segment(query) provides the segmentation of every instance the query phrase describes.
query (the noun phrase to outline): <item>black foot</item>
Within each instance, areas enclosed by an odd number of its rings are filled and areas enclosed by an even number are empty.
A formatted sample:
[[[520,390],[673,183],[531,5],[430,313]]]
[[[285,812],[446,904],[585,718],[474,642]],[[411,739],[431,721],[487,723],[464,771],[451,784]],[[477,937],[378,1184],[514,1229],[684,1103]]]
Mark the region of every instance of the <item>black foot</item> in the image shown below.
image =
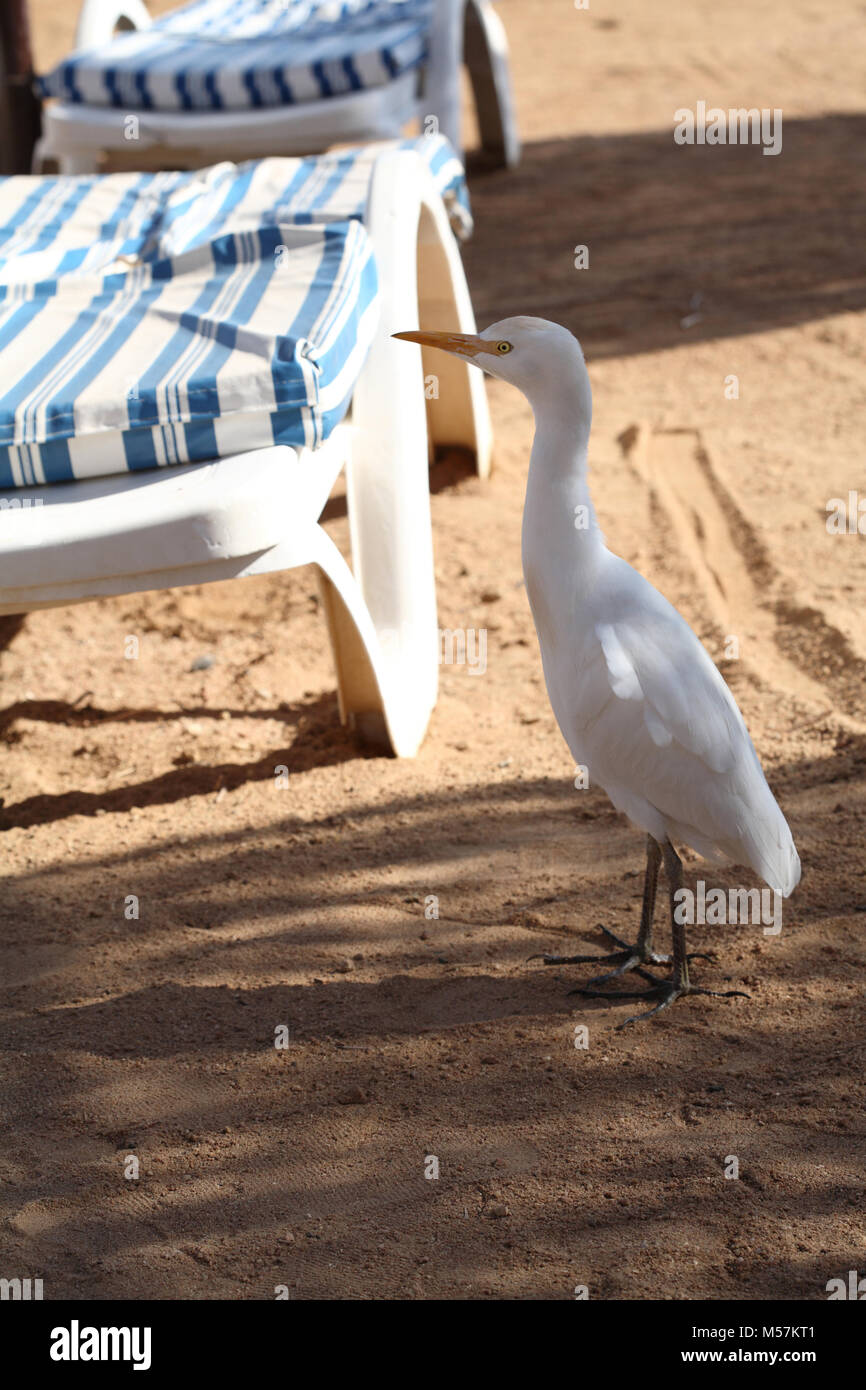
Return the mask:
[[[603,955],[586,955],[564,956],[542,954],[530,956],[528,960],[541,959],[545,965],[557,965],[616,962],[616,968],[610,971],[592,978],[588,983],[597,984],[621,976],[644,965],[664,965],[670,963],[670,956],[641,947],[639,943],[629,944],[599,922],[598,929],[619,946],[620,950]]]
[[[659,1002],[652,1008],[642,1013],[631,1016],[617,1026],[618,1031],[633,1022],[648,1018],[666,1009],[679,998],[691,995],[703,995],[726,998],[737,997],[750,998],[748,994],[742,991],[714,991],[671,979],[660,981],[639,967],[637,972],[650,983],[650,988],[640,991],[620,991],[598,990],[590,988],[576,988],[568,993],[598,998],[611,999],[647,999],[658,998]]]

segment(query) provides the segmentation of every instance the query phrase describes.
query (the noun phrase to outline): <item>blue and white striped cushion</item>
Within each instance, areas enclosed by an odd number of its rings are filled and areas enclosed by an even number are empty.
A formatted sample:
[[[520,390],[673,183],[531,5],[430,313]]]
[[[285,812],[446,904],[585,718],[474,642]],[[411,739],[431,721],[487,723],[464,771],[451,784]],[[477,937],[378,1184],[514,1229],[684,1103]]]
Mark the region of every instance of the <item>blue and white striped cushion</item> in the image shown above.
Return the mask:
[[[433,0],[197,0],[159,19],[146,32],[118,34],[107,46],[72,54],[40,81],[43,95],[74,102],[136,110],[242,109],[308,102],[383,85],[425,61]]]
[[[238,166],[227,163],[203,171],[71,177],[12,177],[0,180],[0,489],[222,456],[275,443],[317,446],[347,411],[377,320],[377,276],[363,217],[373,162],[383,149],[399,144],[422,150],[438,182],[460,207],[462,168],[442,137],[427,137],[305,159],[274,158]]]
[[[433,135],[411,140],[387,141],[307,158],[273,158],[239,166],[227,162],[199,171],[52,177],[17,176],[0,180],[0,284],[28,283],[75,274],[93,274],[113,266],[119,255],[149,259],[173,256],[221,230],[250,230],[266,220],[302,225],[364,218],[373,164],[384,151],[396,148],[414,150],[426,161],[455,231],[461,238],[471,233],[472,221],[464,168],[445,136]]]

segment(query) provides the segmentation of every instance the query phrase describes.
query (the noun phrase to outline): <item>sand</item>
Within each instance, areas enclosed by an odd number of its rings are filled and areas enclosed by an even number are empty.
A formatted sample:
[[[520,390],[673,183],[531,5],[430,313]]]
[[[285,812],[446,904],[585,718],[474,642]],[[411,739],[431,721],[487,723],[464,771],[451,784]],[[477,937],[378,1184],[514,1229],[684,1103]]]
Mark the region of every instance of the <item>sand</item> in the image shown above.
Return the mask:
[[[864,1258],[863,1002],[866,780],[866,540],[827,534],[826,501],[863,484],[863,101],[855,3],[648,7],[634,0],[577,11],[565,0],[503,0],[525,154],[515,174],[471,170],[477,231],[464,256],[480,324],[517,312],[555,317],[583,340],[595,394],[591,484],[607,542],[651,579],[694,625],[733,688],[802,854],[803,879],[776,938],[750,926],[692,928],[700,982],[751,997],[682,1001],[656,1022],[616,1032],[629,1006],[580,1001],[566,992],[591,972],[526,963],[532,952],[604,949],[597,923],[633,935],[641,897],[643,840],[596,789],[579,791],[546,697],[520,569],[519,528],[532,418],[521,396],[498,382],[489,386],[496,436],[495,474],[482,483],[454,456],[431,471],[440,625],[487,630],[487,671],[446,666],[427,742],[410,763],[367,756],[340,726],[323,619],[311,571],[116,600],[11,620],[0,629],[3,1026],[0,1270],[44,1278],[46,1298],[270,1298],[281,1284],[296,1298],[572,1298],[579,1284],[599,1299],[816,1299]],[[784,149],[676,147],[672,112],[697,103],[783,108]],[[75,5],[32,0],[38,62],[59,58],[72,33]],[[687,874],[727,886],[755,880],[687,856]],[[347,548],[345,506],[331,501],[328,532]],[[574,246],[589,246],[589,270],[574,269]],[[140,659],[124,659],[126,636],[139,637]],[[274,765],[289,767],[288,788],[274,786]]]

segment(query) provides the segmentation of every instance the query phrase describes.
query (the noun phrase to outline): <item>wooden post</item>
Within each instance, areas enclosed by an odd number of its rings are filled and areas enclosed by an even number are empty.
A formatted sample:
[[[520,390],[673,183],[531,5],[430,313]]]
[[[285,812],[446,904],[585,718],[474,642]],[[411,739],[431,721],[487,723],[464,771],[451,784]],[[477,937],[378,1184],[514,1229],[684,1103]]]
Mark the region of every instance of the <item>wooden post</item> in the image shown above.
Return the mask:
[[[33,86],[33,69],[27,0],[3,0],[0,10],[0,174],[30,173],[33,149],[41,129],[41,107]]]

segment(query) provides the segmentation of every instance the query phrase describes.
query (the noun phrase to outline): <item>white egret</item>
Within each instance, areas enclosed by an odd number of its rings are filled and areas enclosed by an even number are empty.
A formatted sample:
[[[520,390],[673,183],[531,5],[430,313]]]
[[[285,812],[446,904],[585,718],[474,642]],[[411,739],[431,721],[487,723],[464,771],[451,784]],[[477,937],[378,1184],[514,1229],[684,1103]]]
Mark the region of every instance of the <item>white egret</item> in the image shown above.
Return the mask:
[[[426,331],[403,332],[394,336],[455,353],[524,391],[534,413],[535,425],[523,516],[522,559],[526,588],[537,632],[548,693],[557,721],[576,763],[587,768],[591,782],[603,787],[616,808],[647,833],[647,862],[639,936],[633,946],[614,938],[620,949],[608,956],[544,956],[545,964],[562,964],[600,960],[615,962],[614,970],[589,982],[593,986],[635,969],[651,986],[642,991],[576,990],[594,997],[658,999],[656,1006],[634,1018],[650,1017],[687,994],[741,995],[698,988],[690,982],[683,910],[675,913],[683,868],[672,841],[683,842],[706,857],[749,864],[772,889],[787,898],[800,880],[800,863],[789,827],[771,792],[741,714],[723,678],[682,616],[645,578],[607,548],[595,516],[586,479],[592,407],[590,384],[580,344],[564,327],[541,319],[515,316],[495,324],[479,335]],[[660,980],[642,967],[670,961],[653,949],[652,930],[657,881],[663,859],[670,889],[673,956],[670,977]]]

